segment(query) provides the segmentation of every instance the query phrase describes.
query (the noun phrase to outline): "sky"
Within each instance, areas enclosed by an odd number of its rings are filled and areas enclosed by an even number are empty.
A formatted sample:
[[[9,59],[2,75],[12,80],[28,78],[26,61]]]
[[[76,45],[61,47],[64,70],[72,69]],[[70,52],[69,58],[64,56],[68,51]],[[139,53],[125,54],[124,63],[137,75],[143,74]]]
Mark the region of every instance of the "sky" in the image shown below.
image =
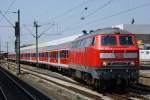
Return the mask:
[[[135,24],[150,24],[150,15],[149,11],[150,7],[150,0],[0,0],[0,11],[3,13],[0,13],[0,34],[1,46],[2,50],[6,51],[6,42],[10,43],[9,44],[9,51],[13,51],[14,49],[14,45],[15,37],[14,28],[12,27],[17,19],[17,14],[11,12],[16,12],[19,8],[20,10],[21,22],[21,45],[26,44],[34,44],[35,42],[35,38],[31,35],[35,33],[35,28],[33,22],[37,21],[40,26],[38,29],[38,33],[43,34],[39,39],[40,43],[58,39],[61,38],[76,34],[80,34],[83,30],[88,30],[86,31],[94,30],[106,27],[109,27],[120,24],[130,24],[133,18],[134,18],[135,22]],[[3,17],[2,14],[5,15],[6,18]],[[8,18],[9,22],[5,19]]]

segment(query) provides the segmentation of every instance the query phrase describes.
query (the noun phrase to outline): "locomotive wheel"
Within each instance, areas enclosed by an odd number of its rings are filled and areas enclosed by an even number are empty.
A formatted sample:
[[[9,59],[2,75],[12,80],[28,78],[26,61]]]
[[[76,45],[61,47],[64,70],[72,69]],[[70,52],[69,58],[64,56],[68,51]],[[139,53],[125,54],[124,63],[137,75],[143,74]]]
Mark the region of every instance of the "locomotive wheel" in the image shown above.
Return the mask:
[[[96,79],[93,79],[93,83],[92,87],[95,91],[97,88],[97,83]]]
[[[127,83],[128,85],[127,81],[128,80],[123,79],[122,78],[121,83],[119,86],[120,91],[121,90],[126,90],[124,89],[128,86]]]
[[[92,88],[97,91],[100,92],[100,91],[105,89],[105,87],[104,83],[102,79],[94,79],[93,83]]]

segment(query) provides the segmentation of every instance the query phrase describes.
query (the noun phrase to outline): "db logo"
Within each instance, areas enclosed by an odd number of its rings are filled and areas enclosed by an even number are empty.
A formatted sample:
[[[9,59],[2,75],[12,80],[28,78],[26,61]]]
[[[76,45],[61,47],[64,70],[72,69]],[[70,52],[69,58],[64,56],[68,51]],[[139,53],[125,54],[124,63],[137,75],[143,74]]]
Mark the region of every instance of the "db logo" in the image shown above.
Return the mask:
[[[115,53],[115,57],[118,58],[123,58],[123,53]]]

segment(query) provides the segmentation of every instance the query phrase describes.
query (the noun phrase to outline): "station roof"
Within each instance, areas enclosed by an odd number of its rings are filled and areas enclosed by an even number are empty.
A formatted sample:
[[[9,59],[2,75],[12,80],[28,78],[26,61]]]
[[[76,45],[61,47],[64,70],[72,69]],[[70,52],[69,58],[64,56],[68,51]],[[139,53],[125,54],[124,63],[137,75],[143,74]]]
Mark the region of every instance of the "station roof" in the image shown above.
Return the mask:
[[[116,27],[121,29],[126,30],[134,34],[150,34],[150,24],[119,24],[121,25],[116,25],[111,27]]]

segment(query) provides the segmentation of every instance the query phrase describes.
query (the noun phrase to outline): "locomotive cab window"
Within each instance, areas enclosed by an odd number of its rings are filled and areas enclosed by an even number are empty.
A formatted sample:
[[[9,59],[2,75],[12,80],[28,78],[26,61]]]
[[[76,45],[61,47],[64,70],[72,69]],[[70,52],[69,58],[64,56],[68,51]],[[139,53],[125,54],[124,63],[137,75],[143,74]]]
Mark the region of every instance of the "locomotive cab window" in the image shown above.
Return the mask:
[[[133,41],[131,36],[120,36],[119,39],[121,45],[133,45]]]
[[[111,36],[107,35],[109,36],[102,36],[101,39],[101,44],[104,45],[116,45],[117,44],[116,41],[116,37],[115,36]]]

